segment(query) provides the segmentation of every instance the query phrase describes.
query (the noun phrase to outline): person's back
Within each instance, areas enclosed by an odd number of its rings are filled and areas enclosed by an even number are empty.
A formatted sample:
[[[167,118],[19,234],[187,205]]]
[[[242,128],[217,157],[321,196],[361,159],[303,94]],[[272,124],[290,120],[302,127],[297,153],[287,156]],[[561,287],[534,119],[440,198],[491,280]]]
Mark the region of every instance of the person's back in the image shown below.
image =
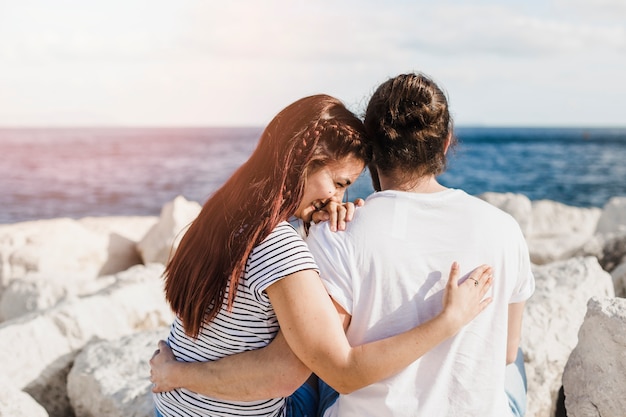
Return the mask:
[[[507,311],[509,302],[525,301],[533,290],[526,247],[518,225],[509,215],[460,190],[449,189],[438,193],[419,194],[396,191],[384,191],[372,195],[358,211],[344,233],[332,234],[324,224],[313,228],[307,241],[318,262],[329,293],[352,317],[347,333],[350,344],[356,345],[397,334],[431,318],[441,311],[447,268],[454,261],[458,261],[463,271],[468,272],[481,263],[490,264],[494,269],[493,303],[477,318],[459,332],[456,336],[441,344],[396,376],[348,395],[340,396],[327,415],[352,416],[408,415],[447,416],[489,416],[498,417],[511,415],[504,390],[507,332]],[[342,252],[329,253],[329,248],[343,248]]]
[[[481,200],[456,189],[448,189],[437,182],[436,177],[444,171],[447,151],[454,138],[446,96],[434,82],[421,74],[404,74],[383,83],[371,97],[366,113],[365,126],[374,149],[372,170],[376,189],[382,190],[370,196],[343,233],[331,235],[324,224],[313,227],[307,242],[317,261],[328,292],[351,318],[346,331],[351,344],[356,345],[400,333],[437,315],[441,310],[448,266],[456,260],[466,274],[481,264],[490,264],[493,270],[492,304],[478,317],[452,338],[442,343],[394,377],[339,398],[326,412],[326,416],[461,416],[504,417],[523,413],[523,404],[516,406],[517,398],[507,399],[505,392],[505,365],[517,351],[524,301],[535,291],[527,247],[519,226],[511,216]]]

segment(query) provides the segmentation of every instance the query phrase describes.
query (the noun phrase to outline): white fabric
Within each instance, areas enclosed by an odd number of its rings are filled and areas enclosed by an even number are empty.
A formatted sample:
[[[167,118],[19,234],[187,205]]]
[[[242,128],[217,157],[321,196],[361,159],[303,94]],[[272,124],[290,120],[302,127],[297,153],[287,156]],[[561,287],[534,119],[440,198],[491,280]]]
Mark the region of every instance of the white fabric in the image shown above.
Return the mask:
[[[460,190],[450,189],[433,194],[420,194],[391,191],[379,192],[371,195],[344,232],[331,233],[326,223],[312,227],[307,242],[320,268],[321,276],[329,292],[352,316],[347,335],[351,345],[358,345],[400,333],[434,317],[442,308],[442,297],[452,261],[459,262],[463,279],[473,269],[483,263],[493,265],[494,283],[491,291],[494,301],[481,315],[452,338],[442,343],[397,375],[347,395],[340,395],[338,401],[326,412],[325,416],[424,416],[503,417],[511,415],[504,389],[506,353],[508,304],[527,300],[534,290],[534,283],[526,244],[518,225],[512,217],[487,203]]]
[[[318,269],[305,243],[293,227],[283,221],[263,242],[255,247],[248,259],[242,280],[239,285],[232,312],[228,312],[225,303],[215,319],[203,326],[197,339],[193,339],[185,334],[181,321],[177,318],[172,325],[168,341],[177,359],[185,362],[210,361],[241,352],[264,347],[274,338],[280,327],[265,289],[286,276],[305,269]],[[156,405],[163,416],[231,416],[235,415],[270,416],[282,415],[285,399],[281,398],[250,402],[220,401],[183,389],[153,395]]]

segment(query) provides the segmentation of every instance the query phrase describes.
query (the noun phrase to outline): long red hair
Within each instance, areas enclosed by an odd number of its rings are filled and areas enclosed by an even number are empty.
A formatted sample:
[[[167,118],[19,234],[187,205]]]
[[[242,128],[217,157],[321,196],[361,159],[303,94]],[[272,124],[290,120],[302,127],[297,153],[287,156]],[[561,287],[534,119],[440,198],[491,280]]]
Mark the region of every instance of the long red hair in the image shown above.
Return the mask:
[[[362,122],[338,100],[326,95],[315,95],[298,100],[278,113],[265,129],[253,154],[206,202],[198,216],[188,229],[165,269],[165,295],[172,309],[182,321],[186,334],[196,337],[205,321],[209,321],[218,314],[224,302],[231,310],[238,286],[252,249],[268,236],[277,225],[293,215],[302,198],[307,175],[330,162],[353,156],[368,163],[371,153]]]

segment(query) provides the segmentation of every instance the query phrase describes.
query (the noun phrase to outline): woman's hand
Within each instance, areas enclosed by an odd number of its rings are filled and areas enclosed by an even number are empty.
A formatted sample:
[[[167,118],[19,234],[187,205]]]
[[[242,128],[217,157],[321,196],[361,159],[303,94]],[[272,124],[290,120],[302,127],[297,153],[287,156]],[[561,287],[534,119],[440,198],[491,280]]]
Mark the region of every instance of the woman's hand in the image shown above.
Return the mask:
[[[457,262],[453,262],[443,298],[443,310],[442,315],[446,316],[455,333],[481,313],[492,301],[491,297],[484,298],[492,284],[492,270],[490,266],[486,265],[482,265],[473,270],[471,274],[459,285],[459,266]]]
[[[331,200],[323,207],[314,213],[312,218],[315,223],[323,221],[329,221],[329,226],[332,232],[338,230],[342,231],[346,229],[346,222],[352,221],[356,208],[364,205],[364,199],[358,198],[353,202],[349,202],[343,203]]]
[[[176,366],[177,362],[170,347],[165,341],[162,340],[158,342],[158,348],[154,353],[149,362],[151,368],[150,373],[150,380],[153,384],[152,389],[154,393],[169,391],[179,388],[179,386],[176,386],[171,379],[173,368]]]

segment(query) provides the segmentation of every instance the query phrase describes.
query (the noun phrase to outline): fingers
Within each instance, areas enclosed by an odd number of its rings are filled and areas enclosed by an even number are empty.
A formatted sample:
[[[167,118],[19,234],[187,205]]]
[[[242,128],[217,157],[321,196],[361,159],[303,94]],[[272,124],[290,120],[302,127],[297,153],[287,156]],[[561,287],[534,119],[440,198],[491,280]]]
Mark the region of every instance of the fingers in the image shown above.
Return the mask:
[[[344,220],[344,230],[345,228],[345,223],[351,221],[353,218],[354,214],[356,210],[356,205],[353,203],[348,202],[343,205],[344,209],[346,210]]]
[[[488,265],[483,264],[473,270],[471,273],[463,283],[462,285],[467,285],[477,287],[482,293],[484,295],[491,285],[492,272],[492,268]]]
[[[329,200],[321,209],[313,213],[312,219],[315,223],[328,220],[331,231],[344,231],[346,228],[346,223],[352,221],[356,208],[364,205],[365,201],[359,198],[352,202],[342,203],[333,199]]]
[[[329,211],[330,218],[329,223],[331,231],[337,231],[341,220],[342,212],[343,214],[342,204],[332,201],[326,206],[327,211]],[[345,222],[344,225],[345,228]]]
[[[454,261],[451,266],[451,267],[448,280],[448,286],[454,288],[458,286],[457,281],[458,283],[459,271],[459,264],[455,261]]]
[[[480,302],[479,309],[481,313],[493,300],[492,297],[489,297],[484,299]]]

